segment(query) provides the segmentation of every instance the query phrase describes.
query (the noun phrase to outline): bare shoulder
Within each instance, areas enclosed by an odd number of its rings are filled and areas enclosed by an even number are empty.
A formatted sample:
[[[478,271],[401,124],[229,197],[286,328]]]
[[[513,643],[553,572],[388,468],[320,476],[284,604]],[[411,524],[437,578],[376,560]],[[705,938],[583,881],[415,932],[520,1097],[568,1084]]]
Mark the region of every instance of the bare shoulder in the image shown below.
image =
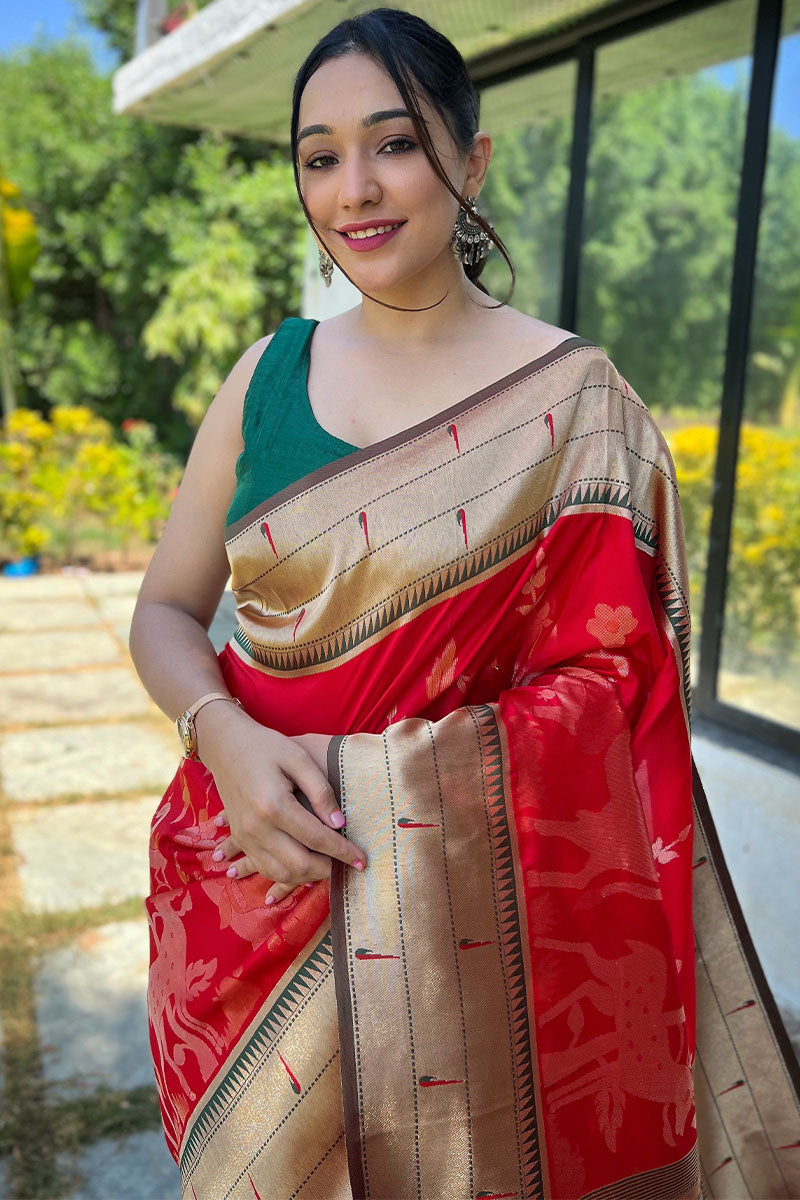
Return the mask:
[[[496,331],[509,340],[524,345],[527,350],[531,351],[531,358],[546,353],[568,339],[577,336],[574,332],[567,330],[506,306],[486,315],[492,320]]]

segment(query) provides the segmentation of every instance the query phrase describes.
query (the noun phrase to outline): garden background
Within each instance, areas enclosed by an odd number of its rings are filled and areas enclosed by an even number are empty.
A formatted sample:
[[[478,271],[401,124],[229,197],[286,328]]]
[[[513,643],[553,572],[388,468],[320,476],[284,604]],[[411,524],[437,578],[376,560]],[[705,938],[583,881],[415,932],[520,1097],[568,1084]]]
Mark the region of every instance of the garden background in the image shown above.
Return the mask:
[[[113,116],[110,61],[133,51],[134,0],[81,0],[83,17],[111,47],[109,62],[93,56],[84,37],[44,40],[0,56],[0,378],[4,416],[0,439],[0,562],[10,567],[33,555],[44,573],[142,569],[165,520],[195,429],[227,371],[249,344],[300,309],[305,232],[285,148]],[[595,105],[577,333],[601,344],[652,409],[674,452],[686,526],[696,631],[701,610],[739,179],[746,90],[703,72],[646,96],[631,94]],[[725,629],[728,678],[740,671],[751,707],[786,723],[800,676],[800,146],[800,137],[773,123],[765,186]],[[53,1195],[60,1151],[115,1134],[156,1129],[152,1087],[94,1092],[89,1100],[43,1109],[34,1023],[27,1010],[33,950],[105,920],[134,919],[140,898],[68,917],[24,914],[0,936],[0,1010],[5,1022],[7,1103],[0,1124],[0,1161],[12,1160],[17,1196]],[[570,119],[558,117],[501,133],[484,196],[486,211],[511,248],[519,278],[514,304],[547,320],[556,320],[562,244],[551,233],[562,217],[569,173]],[[497,258],[489,262],[484,278],[497,296],[505,293],[505,271]]]

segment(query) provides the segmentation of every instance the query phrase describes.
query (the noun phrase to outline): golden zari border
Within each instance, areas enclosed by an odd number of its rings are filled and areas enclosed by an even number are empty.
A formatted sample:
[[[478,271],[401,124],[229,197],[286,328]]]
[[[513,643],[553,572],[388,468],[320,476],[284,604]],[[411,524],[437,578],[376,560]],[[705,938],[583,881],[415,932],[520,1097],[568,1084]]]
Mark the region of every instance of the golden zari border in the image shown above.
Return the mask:
[[[274,989],[209,1087],[185,1132],[180,1155],[183,1200],[274,1200],[352,1200],[347,1175],[341,1107],[341,1089],[330,924],[326,922]]]
[[[439,724],[410,719],[383,735],[384,755],[375,754],[375,738],[356,734],[335,741],[329,754],[350,836],[370,844],[370,868],[362,878],[333,866],[331,899],[345,1120],[353,1197],[433,1197],[452,1200],[491,1194],[534,1198],[548,1195],[538,1120],[540,1104],[527,926],[502,735],[491,706],[461,709]],[[483,803],[473,794],[483,788]]]
[[[662,515],[652,480],[655,471],[674,489],[670,453],[645,408],[599,348],[581,345],[465,407],[455,422],[442,420],[420,434],[304,487],[247,522],[226,541],[240,621],[232,647],[250,664],[268,673],[307,674],[347,660],[445,597],[452,596],[493,575],[522,554],[564,513],[611,512],[631,520],[637,544],[648,553],[656,553],[655,529]],[[665,606],[676,611],[687,606],[673,579],[666,581]],[[667,529],[666,561],[679,551],[679,531]],[[684,642],[679,651],[688,664],[688,624],[675,633]]]

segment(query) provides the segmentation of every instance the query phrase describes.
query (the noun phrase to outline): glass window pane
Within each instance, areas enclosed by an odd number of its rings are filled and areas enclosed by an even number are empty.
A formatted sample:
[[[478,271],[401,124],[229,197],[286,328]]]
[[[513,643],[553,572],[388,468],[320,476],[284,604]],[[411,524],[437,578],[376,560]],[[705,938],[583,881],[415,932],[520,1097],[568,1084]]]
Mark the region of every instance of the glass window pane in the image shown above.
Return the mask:
[[[763,204],[760,221],[753,311],[746,381],[744,419],[740,440],[721,666],[718,688],[719,699],[800,730],[800,33],[794,32],[800,23],[800,3],[786,9],[775,82]]]
[[[597,55],[576,332],[599,343],[633,385],[660,424],[675,456],[687,535],[696,652],[703,597],[711,491],[718,423],[750,70],[750,55],[755,16],[755,0],[735,0],[665,23],[601,48]]]
[[[484,90],[481,99],[481,127],[493,137],[494,154],[481,199],[481,208],[506,244],[518,275],[512,303],[516,308],[554,324],[559,325],[562,264],[576,68],[572,62]],[[501,255],[495,250],[490,252],[481,280],[496,299],[506,297],[511,276]]]

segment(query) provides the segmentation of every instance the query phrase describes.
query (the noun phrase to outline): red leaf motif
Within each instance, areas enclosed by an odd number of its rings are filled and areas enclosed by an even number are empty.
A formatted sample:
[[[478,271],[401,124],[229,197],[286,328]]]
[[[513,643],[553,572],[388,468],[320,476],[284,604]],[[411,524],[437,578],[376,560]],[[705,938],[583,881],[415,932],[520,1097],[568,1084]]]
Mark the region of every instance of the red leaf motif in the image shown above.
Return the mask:
[[[622,1089],[614,1084],[598,1093],[595,1099],[595,1106],[600,1129],[603,1134],[608,1148],[612,1153],[616,1151],[616,1138],[617,1132],[621,1125],[625,1104],[625,1094]]]
[[[567,1018],[567,1025],[573,1035],[573,1044],[579,1035],[584,1025],[584,1015],[580,1004],[576,1003],[570,1008]]]
[[[449,687],[454,682],[457,662],[457,650],[455,642],[452,638],[435,661],[432,669],[426,680],[426,690],[428,699],[433,700]]]
[[[303,607],[300,612],[296,620],[293,632],[293,641],[297,640],[296,639],[297,631],[300,624],[304,617],[305,613],[305,607]]]

